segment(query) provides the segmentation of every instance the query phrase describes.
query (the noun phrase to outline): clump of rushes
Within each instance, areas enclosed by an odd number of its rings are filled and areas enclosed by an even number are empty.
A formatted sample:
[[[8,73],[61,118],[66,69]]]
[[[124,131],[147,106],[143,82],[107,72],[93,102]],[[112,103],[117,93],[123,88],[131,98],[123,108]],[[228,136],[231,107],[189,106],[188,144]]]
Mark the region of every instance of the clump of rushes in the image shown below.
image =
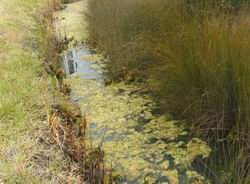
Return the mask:
[[[249,146],[250,140],[249,136],[250,130],[250,51],[250,34],[249,29],[250,23],[249,0],[235,1],[203,1],[157,0],[153,1],[149,0],[124,0],[120,1],[112,0],[88,0],[88,18],[90,39],[98,49],[107,55],[107,68],[109,72],[108,76],[114,81],[135,79],[141,78],[146,80],[154,93],[154,97],[164,111],[170,113],[176,118],[191,122],[191,126],[194,132],[211,141],[211,147],[215,148],[213,157],[226,158],[222,163],[216,165],[218,183],[249,183],[249,156],[250,150]],[[225,144],[239,144],[238,148],[223,148]],[[220,169],[227,173],[224,179]],[[233,174],[236,166],[238,175]],[[223,141],[219,145],[217,141]],[[211,160],[209,167],[213,165]],[[219,154],[223,149],[223,154]]]

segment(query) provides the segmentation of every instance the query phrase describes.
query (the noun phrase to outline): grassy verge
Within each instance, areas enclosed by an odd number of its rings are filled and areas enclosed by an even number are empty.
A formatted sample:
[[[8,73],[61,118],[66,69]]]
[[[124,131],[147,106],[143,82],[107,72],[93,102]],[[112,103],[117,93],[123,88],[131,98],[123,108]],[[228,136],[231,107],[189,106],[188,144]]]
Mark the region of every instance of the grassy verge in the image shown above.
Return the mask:
[[[147,80],[150,87],[154,93],[155,99],[164,111],[172,114],[175,118],[191,122],[191,126],[195,132],[211,142],[211,146],[214,147],[214,155],[212,160],[208,161],[205,171],[218,183],[248,183],[249,165],[249,151],[250,113],[249,109],[250,101],[249,78],[250,56],[249,52],[250,46],[250,37],[249,28],[250,22],[249,1],[245,0],[239,1],[185,1],[173,0],[167,1],[161,0],[149,1],[151,0],[138,1],[126,0],[122,1],[110,0],[88,0],[88,18],[90,39],[98,49],[105,53],[108,59],[107,66],[110,78],[114,81],[134,81],[140,79]],[[216,164],[219,158],[221,164]]]
[[[71,173],[67,168],[69,159],[65,158],[61,150],[52,146],[48,146],[48,142],[45,130],[48,125],[44,122],[47,112],[48,106],[47,102],[50,97],[48,90],[51,85],[49,77],[45,75],[43,67],[38,57],[37,50],[35,30],[35,23],[32,15],[34,9],[44,6],[46,1],[30,0],[25,1],[19,0],[7,1],[9,0],[2,0],[0,6],[0,14],[1,18],[0,23],[0,113],[0,135],[1,139],[0,150],[0,182],[7,183],[57,183],[60,181],[65,181],[75,176],[70,177]]]
[[[84,142],[84,134],[86,123],[84,118],[78,108],[71,104],[70,99],[67,95],[69,88],[63,84],[63,73],[60,67],[60,53],[64,48],[60,41],[54,36],[52,10],[60,8],[60,1],[18,0],[9,1],[3,0],[0,5],[0,14],[1,18],[0,23],[0,136],[1,140],[0,149],[0,183],[77,183],[85,181],[92,183],[99,181],[104,178],[101,166],[101,157],[96,149],[86,149]]]

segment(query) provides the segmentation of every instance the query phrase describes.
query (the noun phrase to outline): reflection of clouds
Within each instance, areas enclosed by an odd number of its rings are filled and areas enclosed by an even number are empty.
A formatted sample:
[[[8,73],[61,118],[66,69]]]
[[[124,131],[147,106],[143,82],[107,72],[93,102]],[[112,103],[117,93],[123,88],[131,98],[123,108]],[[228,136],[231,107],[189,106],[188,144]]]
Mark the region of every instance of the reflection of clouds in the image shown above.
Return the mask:
[[[72,48],[67,51],[64,56],[64,61],[63,59],[65,72],[68,75],[76,74],[82,77],[83,78],[94,79],[99,81],[103,78],[102,73],[101,67],[104,67],[103,63],[101,66],[97,63],[100,62],[100,57],[94,52],[84,47],[78,47],[76,48]]]

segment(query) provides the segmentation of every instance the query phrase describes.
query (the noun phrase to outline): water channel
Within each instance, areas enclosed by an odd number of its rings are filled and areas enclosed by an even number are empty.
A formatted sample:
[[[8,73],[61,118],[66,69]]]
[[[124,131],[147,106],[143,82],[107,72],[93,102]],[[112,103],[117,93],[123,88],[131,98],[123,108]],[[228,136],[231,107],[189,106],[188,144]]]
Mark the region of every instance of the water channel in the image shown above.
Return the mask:
[[[116,173],[122,176],[121,183],[129,183],[133,184],[148,183],[166,183],[175,184],[202,183],[210,183],[206,178],[192,167],[192,162],[197,158],[204,158],[208,157],[211,150],[204,142],[197,138],[189,137],[187,130],[186,124],[180,121],[176,121],[167,115],[157,115],[156,111],[157,107],[148,94],[140,94],[136,93],[143,87],[143,84],[126,84],[122,82],[106,86],[104,83],[106,70],[105,65],[106,61],[94,51],[84,46],[77,46],[69,49],[64,53],[62,63],[67,77],[66,82],[72,87],[72,100],[80,106],[82,111],[86,115],[88,122],[88,138],[95,147],[102,146],[105,153],[105,162],[107,167],[112,167]],[[71,4],[58,15],[58,20],[57,25],[60,25],[60,20],[64,22],[70,12],[76,14],[74,10],[78,9],[84,3],[79,2]],[[83,23],[75,21],[80,19],[75,18],[73,24],[81,24]],[[66,20],[69,25],[72,21]],[[67,33],[67,29],[63,32]],[[72,18],[72,15],[68,17]]]

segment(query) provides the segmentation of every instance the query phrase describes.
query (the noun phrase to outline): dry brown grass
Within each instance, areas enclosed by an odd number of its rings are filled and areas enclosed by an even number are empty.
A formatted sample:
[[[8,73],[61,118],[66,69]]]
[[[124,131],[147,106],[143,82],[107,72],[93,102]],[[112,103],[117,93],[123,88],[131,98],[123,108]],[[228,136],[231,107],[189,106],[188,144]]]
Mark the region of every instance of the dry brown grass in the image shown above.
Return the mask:
[[[78,173],[80,173],[81,178],[81,182],[92,183],[102,183],[105,174],[103,164],[103,156],[104,156],[103,152],[99,149],[90,148],[86,147],[85,142],[85,138],[86,124],[87,122],[84,116],[79,113],[79,110],[69,111],[63,107],[59,105],[52,105],[52,111],[48,114],[48,119],[50,131],[50,135],[55,144],[57,144],[72,160],[78,164]],[[70,104],[66,105],[70,107]]]

